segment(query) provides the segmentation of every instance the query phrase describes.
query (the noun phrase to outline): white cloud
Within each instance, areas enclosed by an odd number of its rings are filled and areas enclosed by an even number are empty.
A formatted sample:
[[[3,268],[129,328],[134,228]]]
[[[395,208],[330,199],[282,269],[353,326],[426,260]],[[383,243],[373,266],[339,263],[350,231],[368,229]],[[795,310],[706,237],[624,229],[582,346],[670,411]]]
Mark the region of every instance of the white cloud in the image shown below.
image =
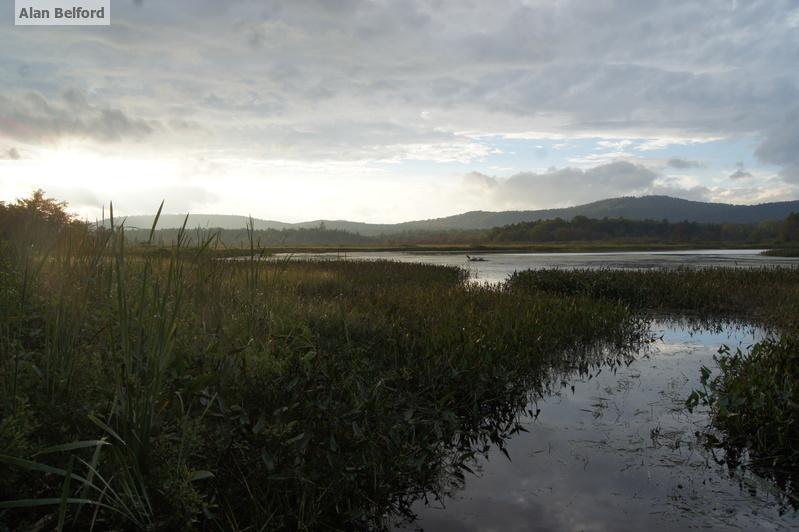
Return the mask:
[[[636,168],[655,167],[647,152],[697,147],[705,142],[757,138],[756,160],[778,172],[782,180],[758,181],[782,198],[799,179],[799,81],[795,0],[709,0],[698,2],[606,0],[553,2],[429,0],[400,2],[297,0],[254,1],[176,0],[115,3],[114,24],[105,30],[79,27],[69,32],[47,27],[33,33],[1,24],[0,146],[13,146],[28,159],[46,146],[75,141],[96,153],[127,159],[216,159],[219,153],[228,154],[222,177],[206,181],[212,196],[249,180],[252,161],[296,164],[292,180],[329,169],[329,180],[351,172],[357,176],[337,188],[363,187],[362,175],[381,179],[378,162],[426,163],[428,167],[394,174],[422,195],[431,190],[418,184],[420,176],[438,180],[436,165],[475,164],[501,154],[485,138],[558,140],[547,155],[549,161],[568,146],[571,163],[585,170],[560,170],[563,186],[547,173],[537,174],[540,201],[568,202],[567,192],[577,196],[618,195],[650,186],[590,173],[595,168],[624,161]],[[696,157],[680,152],[680,158],[660,154],[659,168],[688,170]],[[499,166],[523,168],[530,163],[507,151]],[[528,191],[534,179],[520,179],[494,189]],[[576,139],[600,138],[601,153],[588,148],[580,153]],[[736,161],[709,162],[706,174],[728,168]],[[437,213],[453,208],[439,196]],[[713,176],[699,186],[714,191]],[[497,202],[514,203],[516,199],[499,195]]]
[[[684,169],[703,168],[707,165],[703,162],[676,157],[672,157],[666,161],[666,166],[676,169]]]
[[[619,161],[586,169],[572,168],[554,169],[541,173],[527,172],[515,174],[507,178],[498,178],[475,172],[467,174],[464,178],[466,188],[480,195],[484,195],[494,209],[523,209],[575,205],[613,196],[641,194],[650,189],[658,177],[656,173],[646,167],[623,161]]]

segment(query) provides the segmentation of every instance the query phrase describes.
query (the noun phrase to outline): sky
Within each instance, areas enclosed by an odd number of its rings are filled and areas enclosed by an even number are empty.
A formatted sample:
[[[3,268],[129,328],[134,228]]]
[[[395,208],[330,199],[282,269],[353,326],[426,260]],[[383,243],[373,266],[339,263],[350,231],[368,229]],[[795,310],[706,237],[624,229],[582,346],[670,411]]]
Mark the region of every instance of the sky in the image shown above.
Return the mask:
[[[111,26],[14,27],[12,1],[0,6],[0,200],[10,201],[40,187],[91,221],[112,201],[118,214],[152,213],[164,199],[166,212],[240,214],[290,222],[323,218],[391,222],[439,217],[471,210],[531,209],[568,206],[616,196],[663,194],[695,200],[748,204],[799,198],[799,0],[403,0],[168,0],[112,0]]]

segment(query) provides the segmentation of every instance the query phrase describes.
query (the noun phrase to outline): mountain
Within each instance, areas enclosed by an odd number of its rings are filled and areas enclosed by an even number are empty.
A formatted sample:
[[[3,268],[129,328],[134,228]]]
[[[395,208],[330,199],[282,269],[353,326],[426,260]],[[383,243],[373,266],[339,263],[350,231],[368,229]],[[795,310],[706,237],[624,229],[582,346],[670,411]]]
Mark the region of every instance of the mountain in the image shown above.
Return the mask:
[[[232,215],[204,214],[190,214],[186,227],[193,229],[198,227],[207,228],[234,229],[242,229],[246,227],[249,220],[248,216]],[[124,223],[127,228],[144,229],[151,229],[154,219],[154,215],[135,215],[131,216],[120,216],[114,219],[116,224]],[[160,214],[157,228],[161,229],[182,227],[186,214]],[[295,224],[252,218],[256,230],[292,228],[298,226]],[[105,226],[110,226],[110,221],[105,219]]]
[[[793,212],[799,212],[799,201],[776,202],[753,205],[739,205],[694,201],[665,196],[644,196],[642,197],[624,197],[607,199],[573,207],[555,209],[528,211],[505,211],[497,212],[475,211],[449,217],[396,225],[403,226],[422,224],[434,225],[439,228],[488,228],[522,222],[558,218],[569,220],[576,216],[584,216],[590,218],[625,218],[633,220],[653,219],[658,220],[666,219],[671,222],[688,221],[710,223],[757,223],[762,221],[783,219]]]
[[[367,236],[413,231],[426,231],[484,229],[522,222],[559,218],[569,220],[576,216],[584,216],[590,218],[619,217],[634,220],[652,219],[657,220],[665,219],[672,222],[685,221],[712,223],[757,223],[762,221],[783,219],[792,212],[799,212],[799,201],[776,202],[753,205],[739,205],[693,201],[665,196],[645,196],[612,198],[572,207],[542,210],[493,212],[487,211],[473,211],[448,217],[391,224],[373,224],[340,220],[319,220],[297,223],[287,223],[269,220],[253,219],[255,229],[290,229],[318,227],[322,223],[329,229],[338,229]],[[191,214],[187,227],[240,229],[246,226],[248,220],[247,216]],[[128,216],[124,222],[127,227],[151,228],[153,216]],[[182,226],[185,215],[167,215],[160,216],[158,228],[170,228]]]

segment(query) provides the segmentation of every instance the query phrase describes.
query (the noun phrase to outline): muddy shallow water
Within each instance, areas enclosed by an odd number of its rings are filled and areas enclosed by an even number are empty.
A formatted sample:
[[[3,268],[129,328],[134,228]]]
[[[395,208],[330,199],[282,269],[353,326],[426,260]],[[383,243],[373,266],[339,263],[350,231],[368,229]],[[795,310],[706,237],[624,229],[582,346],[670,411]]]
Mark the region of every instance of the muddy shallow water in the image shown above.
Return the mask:
[[[537,418],[522,418],[527,430],[506,441],[510,461],[496,447],[474,464],[475,476],[467,475],[464,484],[440,501],[418,502],[414,508],[419,520],[402,530],[457,531],[593,531],[646,530],[650,532],[699,528],[719,530],[779,530],[799,528],[799,514],[790,509],[776,485],[744,470],[731,471],[698,443],[695,433],[708,424],[707,411],[699,409],[690,414],[684,407],[685,398],[698,387],[701,366],[715,368],[713,358],[721,344],[746,349],[766,333],[748,326],[728,325],[717,331],[699,330],[673,323],[659,322],[652,326],[657,339],[631,363],[570,379],[561,388],[529,408],[541,410]]]

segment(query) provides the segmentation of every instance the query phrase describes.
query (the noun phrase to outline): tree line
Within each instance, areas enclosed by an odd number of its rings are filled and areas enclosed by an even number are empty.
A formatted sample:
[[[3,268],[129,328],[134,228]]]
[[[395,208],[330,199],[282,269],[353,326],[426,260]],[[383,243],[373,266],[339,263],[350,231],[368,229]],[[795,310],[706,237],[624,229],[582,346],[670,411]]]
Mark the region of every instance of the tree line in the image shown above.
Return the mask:
[[[195,242],[201,242],[215,234],[221,243],[229,247],[248,246],[251,240],[262,247],[296,246],[376,245],[389,246],[418,245],[467,245],[590,242],[691,243],[711,242],[770,243],[799,243],[799,213],[792,213],[784,220],[766,221],[754,224],[681,222],[672,222],[665,220],[634,220],[622,218],[608,218],[594,219],[579,215],[570,220],[559,218],[517,223],[485,230],[421,230],[371,236],[335,229],[328,229],[322,224],[314,228],[271,229],[263,230],[200,228],[193,230]],[[30,197],[7,203],[0,201],[0,240],[14,240],[13,236],[23,233],[29,236],[37,235],[36,241],[45,241],[62,231],[79,228],[92,230],[93,225],[80,220],[68,212],[66,203],[45,196],[43,191],[35,190]],[[152,245],[169,246],[176,240],[179,229],[158,229],[155,234]],[[130,242],[146,243],[150,238],[150,230],[131,229],[126,233]]]

